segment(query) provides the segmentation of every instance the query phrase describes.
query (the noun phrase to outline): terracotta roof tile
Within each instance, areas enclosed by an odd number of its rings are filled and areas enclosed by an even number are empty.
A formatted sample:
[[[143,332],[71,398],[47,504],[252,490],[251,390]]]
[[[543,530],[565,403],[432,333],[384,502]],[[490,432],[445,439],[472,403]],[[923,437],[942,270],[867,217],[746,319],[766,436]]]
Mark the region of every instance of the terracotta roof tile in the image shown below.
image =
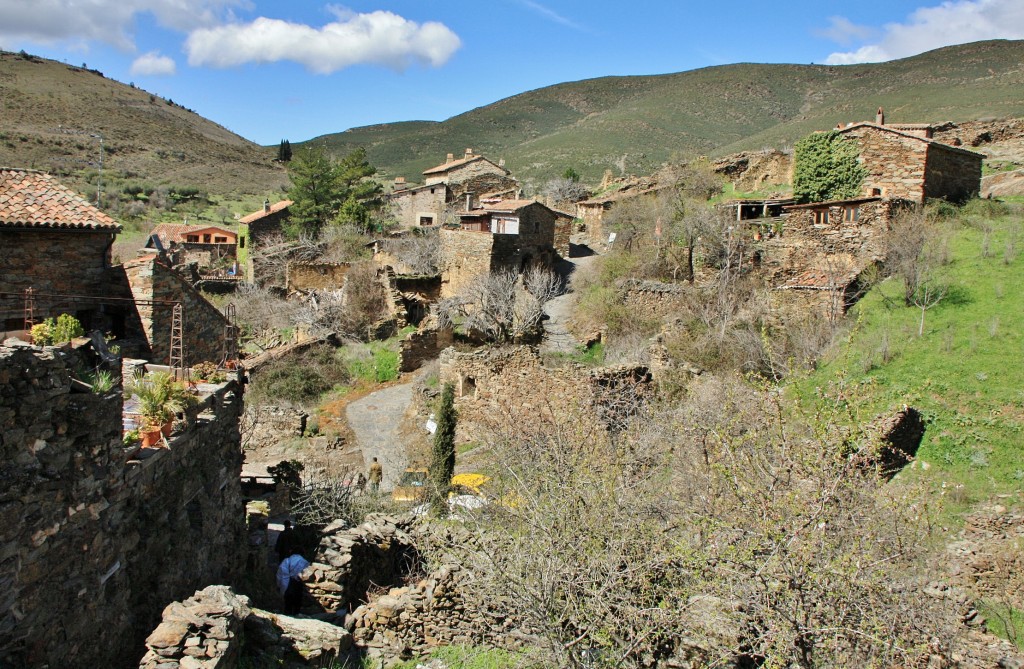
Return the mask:
[[[122,230],[120,224],[50,175],[32,170],[0,168],[0,227],[13,227],[108,230],[114,232]]]
[[[246,224],[256,221],[266,216],[280,211],[288,207],[294,203],[290,200],[283,200],[271,205],[269,212],[262,208],[244,217],[239,220],[239,223]]]
[[[508,174],[509,170],[503,166],[495,164],[484,156],[477,154],[473,154],[427,169],[421,174],[427,175],[446,172],[456,168],[478,160],[484,160],[503,170]]]

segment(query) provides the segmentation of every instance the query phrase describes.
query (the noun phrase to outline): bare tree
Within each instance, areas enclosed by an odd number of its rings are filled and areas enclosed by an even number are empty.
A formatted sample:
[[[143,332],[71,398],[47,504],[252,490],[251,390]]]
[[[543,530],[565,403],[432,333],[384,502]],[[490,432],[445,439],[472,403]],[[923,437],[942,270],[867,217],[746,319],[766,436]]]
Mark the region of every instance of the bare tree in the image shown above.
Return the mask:
[[[543,194],[550,199],[555,207],[567,207],[590,197],[590,192],[588,188],[577,180],[561,177],[557,177],[547,182],[543,190]]]
[[[534,266],[521,275],[513,269],[506,269],[469,281],[458,295],[438,302],[434,310],[441,327],[453,327],[459,325],[469,331],[478,332],[491,342],[506,343],[537,335],[543,316],[543,309],[545,304],[564,290],[561,279],[548,270]]]
[[[384,252],[394,257],[403,267],[394,269],[403,273],[431,275],[437,274],[440,260],[440,237],[436,230],[427,230],[422,233],[409,235],[399,238],[381,240],[381,247]]]
[[[921,556],[928,528],[927,511],[905,488],[889,488],[870,469],[875,445],[869,436],[848,428],[848,403],[826,399],[805,417],[793,412],[777,391],[752,387],[741,381],[703,377],[685,404],[637,409],[624,432],[604,431],[565,407],[551,419],[497,421],[487,442],[496,462],[495,503],[467,521],[473,538],[450,548],[472,569],[476,588],[492,601],[503,601],[543,637],[553,666],[642,667],[666,661],[672,666],[913,666],[934,653],[948,652],[956,617],[948,603],[921,592]]]

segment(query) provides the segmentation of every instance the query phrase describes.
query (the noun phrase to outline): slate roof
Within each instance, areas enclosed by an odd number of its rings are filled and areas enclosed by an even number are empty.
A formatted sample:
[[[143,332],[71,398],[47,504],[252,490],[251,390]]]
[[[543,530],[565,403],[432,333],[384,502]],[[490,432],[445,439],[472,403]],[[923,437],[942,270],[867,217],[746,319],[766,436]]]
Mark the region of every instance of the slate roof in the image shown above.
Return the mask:
[[[470,163],[480,160],[484,160],[502,170],[507,174],[511,173],[508,169],[494,163],[482,155],[476,154],[453,160],[423,171],[423,175],[427,175],[443,173]]]
[[[122,228],[120,224],[50,175],[38,171],[10,168],[0,168],[0,227],[105,230],[118,233]]]
[[[240,219],[238,223],[248,224],[258,220],[264,217],[280,211],[292,205],[294,201],[288,200],[282,200],[270,206],[270,210],[267,211],[263,208]]]
[[[844,134],[855,129],[865,127],[874,129],[917,140],[932,146],[982,159],[986,156],[983,154],[941,142],[937,140],[920,136],[909,131],[899,129],[904,128],[912,129],[913,124],[889,125],[880,125],[876,123],[866,122],[857,122],[837,130],[839,133]]]

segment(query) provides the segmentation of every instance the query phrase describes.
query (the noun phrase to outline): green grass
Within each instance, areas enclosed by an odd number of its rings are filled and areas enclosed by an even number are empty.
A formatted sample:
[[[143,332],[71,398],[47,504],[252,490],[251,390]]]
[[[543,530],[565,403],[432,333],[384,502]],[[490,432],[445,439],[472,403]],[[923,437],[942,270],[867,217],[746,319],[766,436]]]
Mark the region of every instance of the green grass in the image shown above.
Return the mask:
[[[852,312],[858,323],[841,351],[798,387],[803,394],[815,387],[823,387],[843,376],[847,381],[847,393],[859,400],[866,419],[906,404],[921,410],[930,422],[914,465],[900,476],[922,482],[945,500],[948,515],[953,518],[973,504],[996,494],[1017,492],[1024,483],[1024,450],[1021,445],[1024,427],[1024,366],[1019,363],[1024,338],[1024,293],[1017,289],[1024,260],[1006,249],[1021,233],[1020,215],[1010,215],[990,221],[974,218],[973,223],[994,228],[987,234],[977,227],[961,227],[953,237],[950,248],[952,261],[941,270],[952,287],[946,299],[926,314],[924,336],[918,336],[921,310],[903,305],[901,285],[891,278],[872,289]]]
[[[381,342],[374,342],[364,345],[347,348],[345,354],[345,363],[349,373],[354,380],[370,383],[385,383],[398,379],[400,359],[396,344],[396,338]]]
[[[431,653],[429,658],[442,660],[449,669],[509,669],[522,666],[520,656],[503,650],[460,646],[445,646],[437,649]],[[417,660],[410,660],[393,666],[392,669],[415,669],[418,663],[422,662],[422,658]]]
[[[988,629],[996,635],[1013,643],[1018,650],[1024,650],[1024,611],[1015,608],[1003,602],[997,602],[990,600],[983,600],[979,605],[979,610],[986,620]]]

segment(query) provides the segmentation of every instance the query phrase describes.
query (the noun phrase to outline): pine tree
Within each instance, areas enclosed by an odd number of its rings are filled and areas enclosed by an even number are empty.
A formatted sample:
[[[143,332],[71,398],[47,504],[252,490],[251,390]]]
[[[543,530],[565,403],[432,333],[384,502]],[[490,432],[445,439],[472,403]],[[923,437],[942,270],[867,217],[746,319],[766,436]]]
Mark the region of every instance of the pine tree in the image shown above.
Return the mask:
[[[448,507],[447,501],[455,466],[455,439],[457,415],[454,405],[454,386],[448,382],[443,388],[435,435],[432,450],[432,460],[430,468],[431,488],[431,511],[438,516],[447,515]]]
[[[279,162],[288,163],[292,158],[292,150],[290,145],[290,141],[286,139],[282,139],[279,146],[277,159]]]

